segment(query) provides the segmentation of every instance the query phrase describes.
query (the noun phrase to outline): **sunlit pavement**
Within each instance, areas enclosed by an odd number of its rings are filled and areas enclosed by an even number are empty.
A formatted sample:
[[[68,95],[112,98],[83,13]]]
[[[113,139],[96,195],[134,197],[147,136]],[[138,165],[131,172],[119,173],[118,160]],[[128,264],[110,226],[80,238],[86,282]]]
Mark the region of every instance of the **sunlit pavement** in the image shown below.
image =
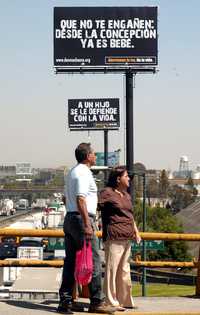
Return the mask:
[[[200,299],[196,298],[188,297],[137,297],[133,299],[138,308],[135,310],[128,310],[129,315],[132,314],[138,315],[145,314],[181,314],[200,314]],[[57,300],[46,300],[42,301],[28,300],[0,300],[0,314],[11,315],[20,314],[32,315],[56,313],[57,304]],[[79,299],[79,302],[81,302],[85,312],[77,312],[73,314],[82,314],[87,313],[87,309],[89,300],[87,299]],[[123,313],[121,312],[117,312],[114,314],[120,315]]]

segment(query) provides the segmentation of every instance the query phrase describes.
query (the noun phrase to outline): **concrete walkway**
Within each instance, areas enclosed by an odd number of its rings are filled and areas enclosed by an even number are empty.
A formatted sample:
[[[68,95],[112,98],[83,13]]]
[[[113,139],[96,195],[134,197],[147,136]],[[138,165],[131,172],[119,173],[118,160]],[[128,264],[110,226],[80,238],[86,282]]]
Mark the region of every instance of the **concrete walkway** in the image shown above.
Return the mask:
[[[143,315],[141,314],[170,315],[175,314],[180,315],[193,314],[200,315],[200,299],[192,298],[188,297],[168,297],[170,298],[164,297],[135,297],[134,300],[139,309],[132,311],[126,311],[127,315]],[[52,313],[56,313],[57,301],[55,300],[34,301],[28,300],[0,300],[0,314],[4,315],[46,315]],[[85,307],[83,312],[77,312],[73,314],[82,315],[87,311],[88,303],[88,299],[79,299],[79,302]],[[116,312],[115,315],[121,315],[125,312]]]
[[[0,315],[45,315],[52,313],[56,313],[56,309],[58,304],[58,290],[60,285],[61,275],[61,268],[22,268],[20,275],[11,288],[9,289],[10,293],[6,295],[6,293],[0,297]],[[181,315],[192,314],[200,314],[200,299],[192,297],[134,297],[135,304],[139,309],[132,311],[126,311],[127,315],[158,314],[177,314]],[[77,300],[85,307],[84,311],[87,312],[88,304],[89,300],[81,298]],[[116,315],[121,315],[125,312],[117,312]],[[74,314],[79,314],[84,315],[85,313],[78,312]]]

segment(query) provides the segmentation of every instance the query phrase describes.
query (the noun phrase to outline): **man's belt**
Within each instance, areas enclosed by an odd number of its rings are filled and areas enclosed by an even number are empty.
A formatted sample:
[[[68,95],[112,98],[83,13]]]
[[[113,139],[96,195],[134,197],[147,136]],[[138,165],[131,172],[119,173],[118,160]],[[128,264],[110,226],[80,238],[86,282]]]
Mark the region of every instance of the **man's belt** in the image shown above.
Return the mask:
[[[67,215],[80,215],[80,212],[76,211],[69,211],[68,210]],[[96,215],[88,213],[88,216],[94,219],[96,218]]]

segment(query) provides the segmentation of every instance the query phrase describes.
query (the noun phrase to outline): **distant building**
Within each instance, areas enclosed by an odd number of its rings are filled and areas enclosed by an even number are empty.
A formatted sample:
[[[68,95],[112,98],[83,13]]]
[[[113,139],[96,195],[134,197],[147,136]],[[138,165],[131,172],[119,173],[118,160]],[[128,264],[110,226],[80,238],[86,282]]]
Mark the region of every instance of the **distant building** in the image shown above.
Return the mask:
[[[47,168],[33,169],[34,178],[33,180],[33,184],[38,185],[47,185],[51,183],[56,178],[58,182],[62,182],[63,178],[64,180],[64,175],[67,170],[68,169],[64,166],[59,166],[61,167],[53,168]]]
[[[191,177],[191,173],[192,173],[189,169],[189,160],[187,156],[182,156],[180,157],[179,166],[179,170],[174,172],[173,173],[173,177],[176,178],[186,178]]]
[[[0,168],[0,178],[10,177],[11,176],[15,176],[16,174],[16,166],[12,165],[8,166],[9,165],[1,165]]]
[[[192,178],[193,179],[200,179],[200,165],[197,165],[196,169],[194,172],[193,170],[191,176]]]
[[[19,162],[21,163],[16,163],[16,175],[32,175],[32,170],[31,163],[23,162]]]
[[[38,170],[37,177],[36,175],[33,181],[34,184],[37,185],[45,185],[47,184],[52,180],[53,176],[53,172],[47,169],[40,169],[42,170]]]
[[[183,178],[186,178],[190,176],[191,174],[191,172],[189,170],[189,161],[187,156],[182,156],[180,157],[179,170],[179,176]]]
[[[146,170],[146,172],[147,182],[151,180],[154,180],[158,182],[161,174],[161,170],[149,169],[150,170]]]
[[[31,163],[25,162],[19,162],[17,163],[16,164],[16,180],[19,181],[31,181],[32,179],[32,170]]]

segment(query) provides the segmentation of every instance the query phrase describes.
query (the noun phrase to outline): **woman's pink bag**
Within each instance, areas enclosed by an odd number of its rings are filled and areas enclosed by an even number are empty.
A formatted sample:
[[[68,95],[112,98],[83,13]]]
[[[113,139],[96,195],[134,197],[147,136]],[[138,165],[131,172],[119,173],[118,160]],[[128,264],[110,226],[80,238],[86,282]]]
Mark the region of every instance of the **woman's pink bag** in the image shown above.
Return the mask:
[[[77,283],[82,285],[86,285],[91,282],[93,271],[93,264],[92,251],[91,242],[89,241],[84,240],[84,244],[82,249],[76,252],[75,269],[75,274],[74,272],[75,279]]]

